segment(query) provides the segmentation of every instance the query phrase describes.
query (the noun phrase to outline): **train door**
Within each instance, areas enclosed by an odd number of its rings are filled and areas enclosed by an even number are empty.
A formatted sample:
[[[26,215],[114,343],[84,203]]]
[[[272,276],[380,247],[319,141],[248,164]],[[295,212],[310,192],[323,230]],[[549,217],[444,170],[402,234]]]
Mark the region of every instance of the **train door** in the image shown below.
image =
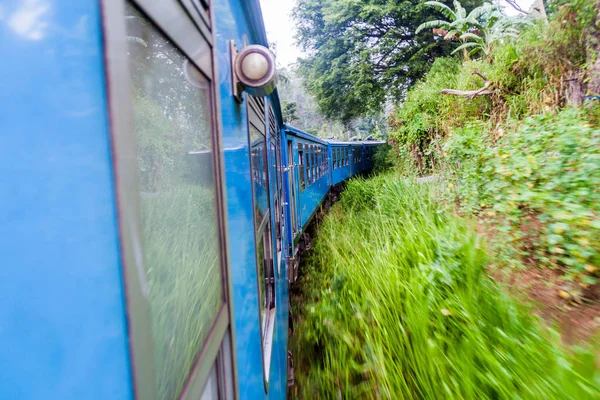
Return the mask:
[[[295,175],[296,165],[294,164],[293,151],[293,141],[288,139],[287,144],[287,154],[289,173],[288,171],[289,194],[291,221],[292,232],[294,237],[297,232],[297,225],[296,218],[297,220],[296,207],[296,184]]]
[[[221,145],[217,115],[218,84],[213,67],[213,46],[210,3],[193,4],[170,0],[160,1],[100,1],[102,8],[106,65],[113,155],[119,214],[120,243],[127,303],[134,388],[136,399],[235,399],[231,327],[230,300],[224,206],[224,183]]]

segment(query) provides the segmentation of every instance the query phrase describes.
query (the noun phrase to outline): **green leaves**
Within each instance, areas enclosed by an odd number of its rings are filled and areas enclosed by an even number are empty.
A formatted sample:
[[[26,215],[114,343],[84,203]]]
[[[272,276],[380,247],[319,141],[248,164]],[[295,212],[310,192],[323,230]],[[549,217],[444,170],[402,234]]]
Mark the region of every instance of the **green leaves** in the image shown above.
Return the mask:
[[[468,59],[466,49],[473,49],[470,53],[481,51],[485,57],[489,56],[494,43],[507,38],[515,38],[518,33],[516,27],[520,25],[531,24],[530,20],[526,18],[517,18],[505,16],[500,10],[499,6],[490,3],[486,3],[472,10],[468,15],[459,2],[455,0],[454,4],[455,10],[453,11],[443,4],[434,1],[424,3],[439,10],[447,17],[449,21],[437,20],[431,21],[421,24],[415,32],[430,28],[442,28],[450,31],[445,35],[444,40],[458,39],[462,44],[451,54],[465,50],[465,59]]]
[[[449,55],[453,47],[450,42],[434,39],[432,32],[424,30],[417,31],[417,27],[435,17],[436,11],[419,0],[363,0],[305,0],[298,3],[294,10],[294,17],[298,26],[298,42],[310,55],[300,63],[300,71],[306,82],[309,90],[316,96],[319,108],[327,117],[347,122],[357,117],[380,111],[388,99],[402,99],[407,89],[428,71],[434,59],[441,56]],[[467,0],[467,5],[480,4],[481,0]]]

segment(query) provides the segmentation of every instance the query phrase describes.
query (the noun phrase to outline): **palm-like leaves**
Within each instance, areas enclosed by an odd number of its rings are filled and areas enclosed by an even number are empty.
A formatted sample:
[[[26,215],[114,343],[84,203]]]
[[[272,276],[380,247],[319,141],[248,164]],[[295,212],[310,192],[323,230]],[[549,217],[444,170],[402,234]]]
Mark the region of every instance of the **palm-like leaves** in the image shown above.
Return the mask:
[[[444,36],[446,40],[454,38],[458,38],[461,43],[459,47],[452,52],[464,51],[465,56],[481,51],[485,57],[489,56],[494,43],[509,38],[515,38],[518,34],[517,26],[521,24],[532,24],[528,19],[520,18],[512,18],[505,16],[497,5],[488,3],[474,9],[467,15],[466,11],[457,0],[454,0],[454,11],[444,4],[437,1],[429,1],[424,4],[435,8],[443,14],[449,21],[437,20],[427,22],[420,25],[414,33],[418,33],[424,29],[441,28],[449,32]],[[476,34],[473,30],[477,30],[481,34]]]

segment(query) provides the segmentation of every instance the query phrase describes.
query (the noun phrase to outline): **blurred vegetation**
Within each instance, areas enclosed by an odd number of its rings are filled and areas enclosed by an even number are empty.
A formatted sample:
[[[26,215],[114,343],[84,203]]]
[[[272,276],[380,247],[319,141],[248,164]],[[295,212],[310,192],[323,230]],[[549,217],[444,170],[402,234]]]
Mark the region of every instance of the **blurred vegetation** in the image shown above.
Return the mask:
[[[565,278],[577,282],[574,292],[596,284],[600,252],[600,193],[597,186],[600,170],[600,131],[598,127],[599,101],[584,101],[586,95],[592,95],[589,84],[593,62],[597,56],[591,38],[598,34],[595,3],[582,0],[568,1],[550,2],[548,23],[541,19],[523,28],[516,37],[510,36],[496,42],[488,54],[470,61],[454,58],[437,58],[426,78],[415,85],[390,119],[393,131],[389,138],[397,160],[402,160],[401,169],[414,169],[423,174],[440,174],[447,180],[450,190],[446,196],[447,202],[457,204],[462,212],[476,215],[497,230],[492,247],[499,249],[494,261],[499,264],[521,265],[525,262],[543,267],[559,268],[565,271]],[[473,96],[440,95],[443,89],[460,90],[471,93],[484,85],[484,78],[489,81],[492,94]],[[485,34],[485,23],[478,28]]]
[[[593,100],[598,93],[600,21],[594,0],[557,0],[547,3],[547,19],[503,23],[499,29],[486,12],[476,16],[477,23],[452,33],[451,20],[429,24],[439,30],[429,40],[440,40],[447,35],[464,40],[446,40],[451,49],[476,50],[453,57],[437,57],[425,78],[415,83],[388,119],[392,130],[387,145],[375,155],[375,166],[380,175],[367,180],[353,179],[318,230],[313,249],[306,255],[295,309],[298,321],[292,342],[295,353],[299,398],[514,399],[597,399],[600,388],[597,351],[563,345],[560,334],[538,319],[523,299],[515,297],[487,274],[493,267],[520,266],[559,269],[571,294],[588,301],[598,296],[600,256],[600,101]],[[498,34],[495,28],[512,34]]]
[[[482,239],[468,221],[450,212],[438,200],[439,194],[447,189],[438,182],[416,184],[400,175],[387,173],[368,180],[356,179],[349,182],[340,202],[335,205],[320,227],[313,249],[303,263],[300,285],[303,294],[293,302],[299,321],[291,344],[296,356],[297,397],[304,399],[326,398],[369,399],[596,399],[600,389],[600,380],[593,353],[580,348],[564,349],[557,333],[545,327],[518,301],[506,295],[486,273],[487,257]]]

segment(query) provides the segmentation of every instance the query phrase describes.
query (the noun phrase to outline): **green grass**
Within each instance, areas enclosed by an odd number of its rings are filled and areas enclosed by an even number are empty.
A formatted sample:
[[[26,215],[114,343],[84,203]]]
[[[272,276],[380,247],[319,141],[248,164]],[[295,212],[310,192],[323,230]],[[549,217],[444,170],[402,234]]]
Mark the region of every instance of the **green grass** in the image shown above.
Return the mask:
[[[543,326],[523,305],[506,295],[486,273],[487,257],[483,244],[468,222],[443,209],[436,200],[436,184],[416,184],[392,174],[384,174],[371,179],[350,181],[341,199],[321,225],[312,251],[305,260],[300,284],[304,291],[296,306],[299,317],[292,344],[295,354],[299,398],[308,399],[365,398],[410,399],[598,399],[600,380],[593,353],[580,349],[564,349],[557,333]]]
[[[213,194],[211,190],[198,186],[181,184],[167,191],[142,195],[143,234],[145,263],[149,282],[150,300],[157,380],[158,399],[175,399],[183,386],[195,359],[198,355],[221,305],[221,285],[218,256],[218,237]]]

